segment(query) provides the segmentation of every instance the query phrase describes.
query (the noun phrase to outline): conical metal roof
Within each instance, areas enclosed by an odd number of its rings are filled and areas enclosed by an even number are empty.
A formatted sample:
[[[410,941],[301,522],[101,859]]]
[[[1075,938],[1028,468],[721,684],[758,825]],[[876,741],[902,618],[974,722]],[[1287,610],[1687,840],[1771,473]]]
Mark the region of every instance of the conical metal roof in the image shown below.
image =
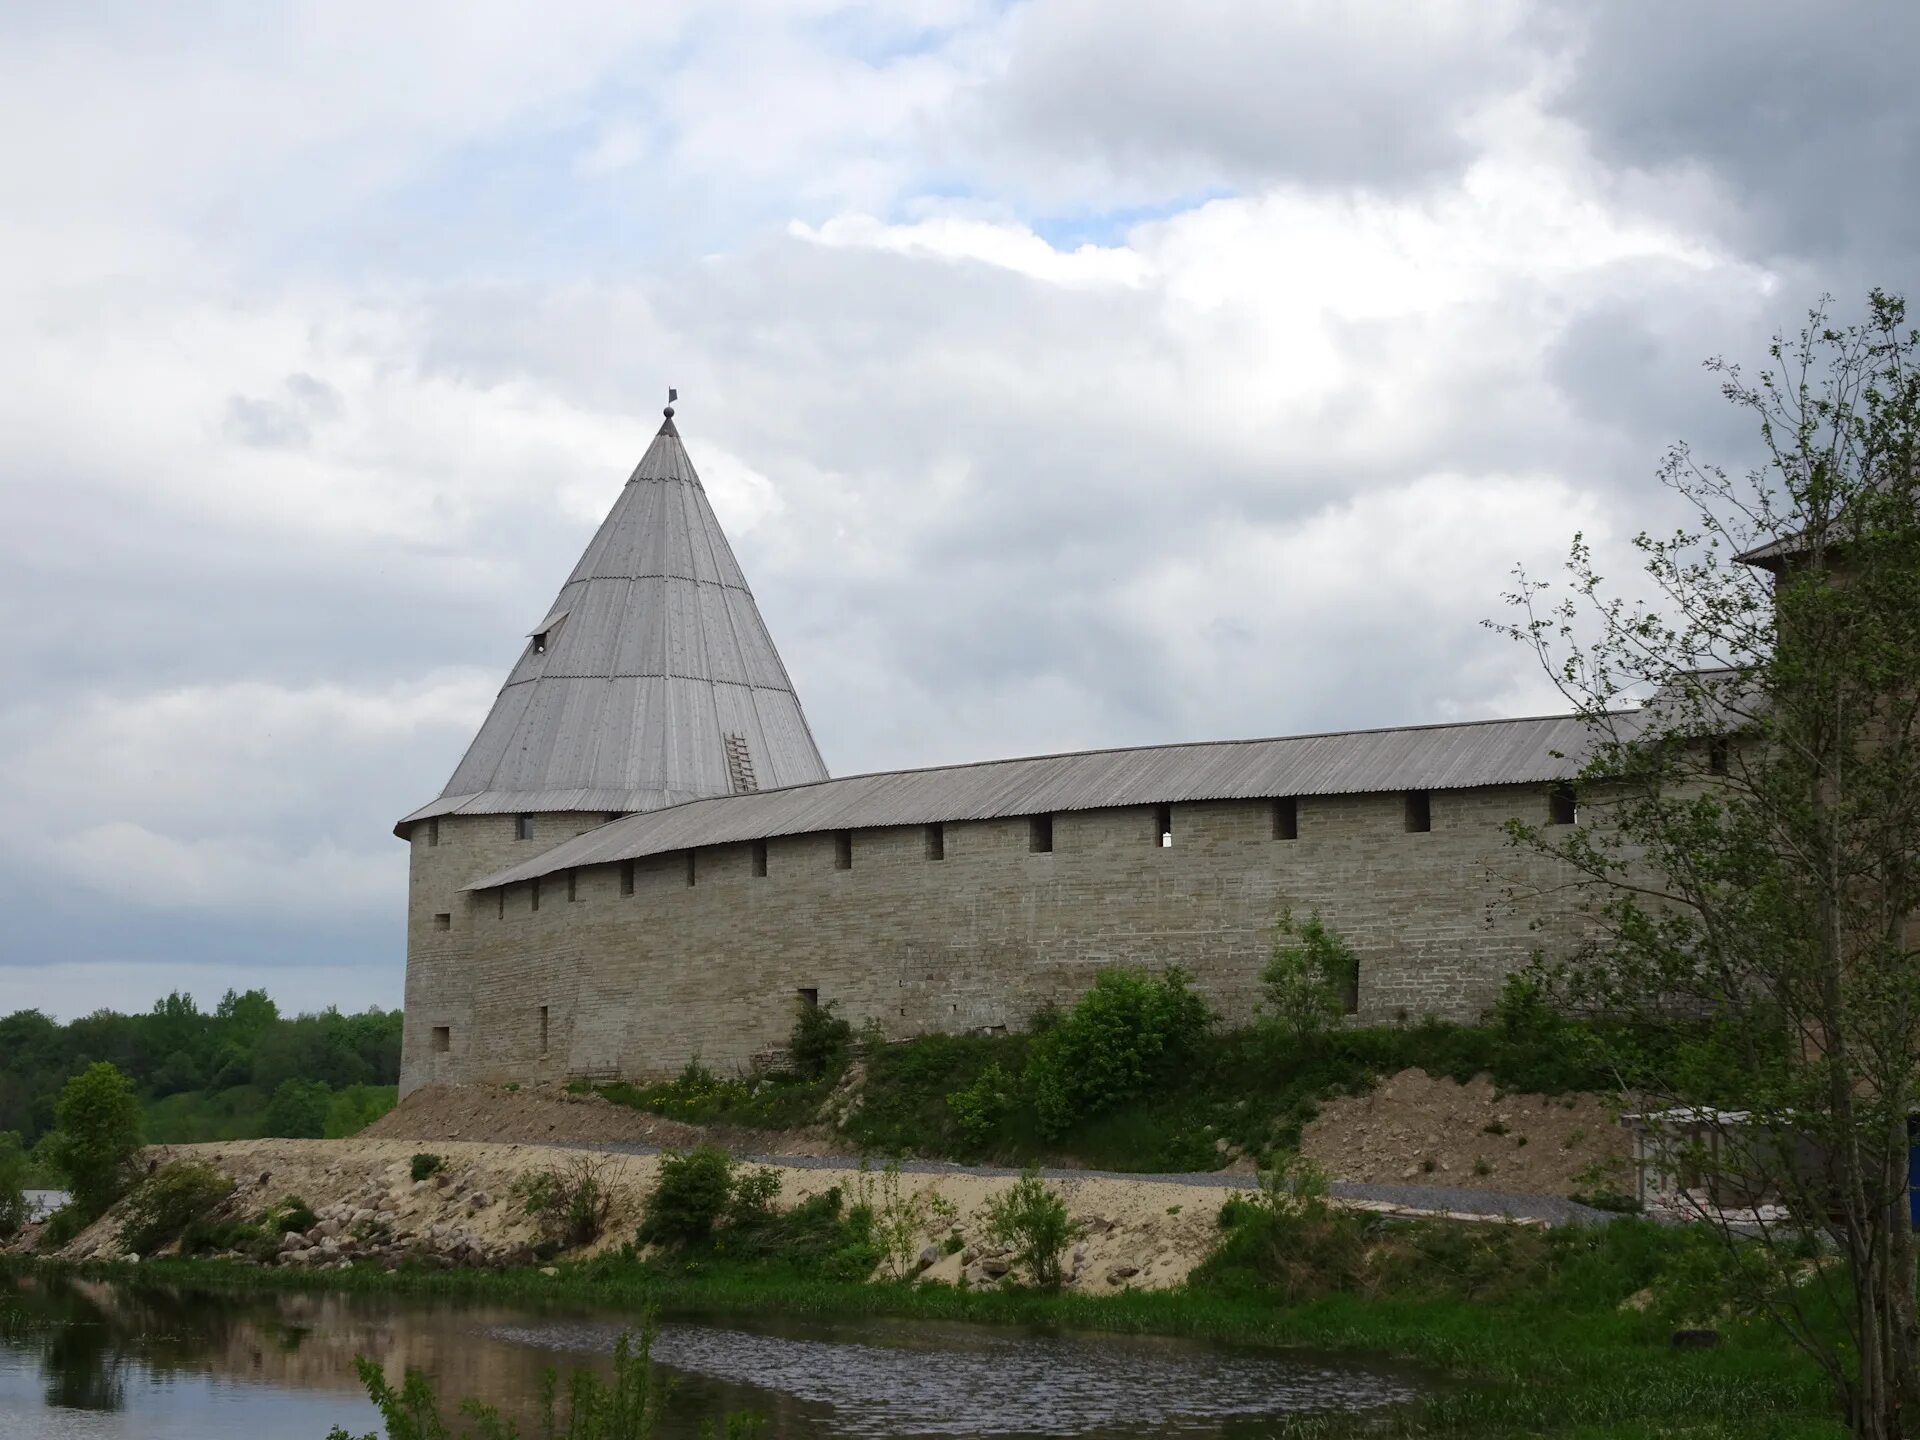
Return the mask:
[[[667,409],[667,418],[559,594],[536,625],[485,722],[438,799],[405,817],[396,828],[436,815],[557,811],[640,812],[699,798],[793,785],[828,778],[798,698]]]

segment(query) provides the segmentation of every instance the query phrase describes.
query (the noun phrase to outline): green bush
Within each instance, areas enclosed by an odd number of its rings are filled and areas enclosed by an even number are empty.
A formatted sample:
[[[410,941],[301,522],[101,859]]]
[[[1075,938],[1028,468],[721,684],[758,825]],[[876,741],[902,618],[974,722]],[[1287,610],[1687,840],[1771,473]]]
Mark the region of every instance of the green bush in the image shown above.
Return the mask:
[[[328,1110],[332,1098],[330,1088],[321,1081],[290,1079],[281,1083],[274,1091],[263,1120],[263,1134],[272,1137],[297,1138],[323,1138]]]
[[[276,1239],[290,1232],[306,1233],[318,1222],[316,1214],[302,1197],[288,1195],[264,1212],[261,1218],[262,1228]]]
[[[210,1222],[213,1212],[231,1196],[236,1185],[228,1175],[206,1164],[178,1160],[162,1166],[133,1190],[124,1203],[119,1237],[122,1248],[145,1257],[184,1236],[192,1224]]]
[[[1017,1103],[1017,1087],[1015,1079],[997,1061],[989,1064],[968,1087],[947,1094],[946,1102],[965,1141],[975,1147],[985,1146]]]
[[[1281,912],[1270,957],[1261,972],[1262,999],[1260,1008],[1262,1020],[1296,1042],[1317,1035],[1337,1024],[1357,1001],[1358,959],[1349,945],[1325,926],[1317,913],[1299,923],[1290,910]]]
[[[1060,1021],[1033,1042],[1025,1073],[1042,1133],[1055,1138],[1076,1122],[1143,1093],[1191,1052],[1210,1022],[1204,1001],[1190,989],[1184,972],[1175,966],[1156,978],[1133,968],[1100,971],[1092,987]]]
[[[415,1182],[426,1180],[443,1168],[444,1162],[440,1154],[429,1152],[420,1152],[413,1155],[410,1162],[410,1179]]]
[[[734,1159],[713,1146],[702,1145],[688,1152],[671,1151],[662,1155],[657,1183],[646,1201],[644,1218],[638,1232],[639,1242],[687,1245],[707,1242],[728,1210],[732,1198]]]
[[[101,1060],[67,1081],[56,1109],[56,1128],[51,1138],[50,1158],[65,1180],[71,1196],[70,1204],[80,1229],[104,1212],[125,1190],[131,1165],[141,1146],[141,1106],[128,1079],[113,1063]]]
[[[815,1080],[838,1075],[845,1068],[853,1050],[854,1032],[850,1023],[834,1013],[836,1002],[816,1003],[803,999],[797,1002],[796,1020],[788,1042],[788,1061],[793,1070],[803,1078]]]
[[[579,1155],[565,1162],[522,1175],[514,1183],[511,1194],[522,1203],[525,1212],[536,1217],[544,1242],[564,1249],[585,1245],[601,1237],[610,1218],[618,1196],[605,1178],[606,1157]]]
[[[0,1131],[0,1240],[12,1239],[27,1222],[30,1214],[25,1192],[30,1167],[30,1161],[19,1134],[12,1131]]]
[[[987,1205],[988,1232],[997,1242],[1012,1247],[1035,1284],[1050,1288],[1059,1286],[1063,1278],[1061,1258],[1078,1232],[1063,1201],[1040,1177],[1036,1169],[1029,1169],[1014,1185],[992,1198]]]

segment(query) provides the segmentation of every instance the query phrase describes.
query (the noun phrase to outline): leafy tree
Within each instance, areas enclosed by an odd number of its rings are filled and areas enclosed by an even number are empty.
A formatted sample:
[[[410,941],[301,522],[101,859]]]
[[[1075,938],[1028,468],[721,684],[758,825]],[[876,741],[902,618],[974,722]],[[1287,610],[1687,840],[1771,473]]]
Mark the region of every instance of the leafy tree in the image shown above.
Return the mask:
[[[29,1158],[19,1135],[10,1131],[0,1131],[0,1241],[9,1239],[19,1231],[29,1217],[25,1191],[29,1170]]]
[[[325,1082],[288,1079],[274,1091],[264,1116],[263,1133],[270,1136],[293,1138],[323,1138],[331,1093]]]
[[[58,1104],[50,1158],[65,1179],[77,1212],[86,1217],[98,1216],[123,1192],[131,1163],[141,1147],[141,1106],[127,1077],[110,1062],[100,1060],[67,1082]]]
[[[806,1079],[819,1079],[838,1074],[844,1069],[852,1052],[853,1028],[848,1021],[834,1013],[835,1002],[817,1003],[802,998],[797,1004],[796,1019],[788,1044],[788,1060],[794,1071]]]
[[[1325,926],[1317,912],[1301,923],[1290,910],[1284,910],[1277,925],[1271,956],[1261,972],[1262,1018],[1288,1039],[1299,1043],[1337,1024],[1357,994],[1358,959],[1348,943]]]
[[[1920,342],[1899,300],[1875,291],[1862,323],[1836,326],[1818,309],[1797,336],[1777,340],[1757,377],[1715,360],[1725,396],[1755,420],[1762,464],[1739,479],[1677,447],[1661,471],[1692,517],[1672,535],[1638,537],[1646,577],[1631,600],[1609,588],[1587,543],[1576,537],[1561,593],[1521,573],[1509,632],[1535,650],[1591,731],[1576,826],[1514,827],[1517,841],[1560,859],[1584,895],[1594,937],[1551,972],[1559,999],[1652,1026],[1707,1014],[1716,1021],[1704,1043],[1652,1052],[1622,1044],[1609,1057],[1649,1110],[1690,1106],[1714,1143],[1684,1147],[1706,1193],[1760,1189],[1784,1202],[1787,1220],[1757,1219],[1758,1240],[1745,1240],[1713,1204],[1698,1210],[1743,1256],[1737,1272],[1831,1378],[1858,1436],[1895,1437],[1920,1428],[1920,1319],[1906,1171],[1920,1097],[1920,591]]]
[[[1062,1257],[1078,1232],[1063,1200],[1041,1179],[1037,1169],[1029,1169],[1010,1187],[990,1199],[987,1206],[987,1231],[995,1240],[1012,1248],[1036,1285],[1055,1288],[1063,1279]]]
[[[1060,1136],[1072,1123],[1144,1092],[1191,1051],[1211,1019],[1203,1000],[1190,989],[1184,971],[1174,966],[1156,978],[1141,970],[1116,968],[1099,972],[1092,987],[1059,1022],[1035,1040],[1024,1072],[1043,1133]]]

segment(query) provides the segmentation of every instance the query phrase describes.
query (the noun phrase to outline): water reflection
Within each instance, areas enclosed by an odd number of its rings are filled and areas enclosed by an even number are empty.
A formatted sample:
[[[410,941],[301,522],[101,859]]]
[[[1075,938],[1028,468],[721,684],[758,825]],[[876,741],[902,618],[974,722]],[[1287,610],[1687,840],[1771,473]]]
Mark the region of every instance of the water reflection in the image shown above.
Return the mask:
[[[0,1278],[0,1434],[34,1436],[321,1437],[335,1420],[361,1432],[374,1424],[351,1368],[355,1355],[370,1355],[395,1379],[408,1367],[425,1370],[449,1400],[473,1395],[527,1420],[546,1368],[604,1367],[615,1336],[632,1317],[545,1308],[316,1293],[278,1295],[193,1292],[137,1280],[111,1285],[34,1275]],[[1015,1331],[957,1324],[820,1321],[764,1317],[752,1323],[668,1323],[656,1339],[655,1359],[674,1381],[665,1436],[693,1436],[701,1419],[739,1408],[767,1415],[769,1436],[977,1435],[1106,1437],[1231,1436],[1264,1433],[1275,1416],[1325,1410],[1365,1410],[1413,1399],[1417,1382],[1389,1368],[1174,1340]]]

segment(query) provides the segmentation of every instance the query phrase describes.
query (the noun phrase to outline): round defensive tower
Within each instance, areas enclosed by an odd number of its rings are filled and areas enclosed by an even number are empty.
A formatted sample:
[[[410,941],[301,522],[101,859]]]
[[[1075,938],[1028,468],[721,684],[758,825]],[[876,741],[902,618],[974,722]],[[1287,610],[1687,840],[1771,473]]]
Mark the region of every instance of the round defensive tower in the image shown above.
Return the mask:
[[[529,631],[490,712],[438,798],[400,819],[394,831],[411,846],[402,1092],[467,1073],[477,975],[469,954],[475,913],[495,897],[464,893],[468,882],[619,817],[710,796],[736,794],[828,778],[800,701],[682,441],[670,406],[658,432],[555,599]]]

